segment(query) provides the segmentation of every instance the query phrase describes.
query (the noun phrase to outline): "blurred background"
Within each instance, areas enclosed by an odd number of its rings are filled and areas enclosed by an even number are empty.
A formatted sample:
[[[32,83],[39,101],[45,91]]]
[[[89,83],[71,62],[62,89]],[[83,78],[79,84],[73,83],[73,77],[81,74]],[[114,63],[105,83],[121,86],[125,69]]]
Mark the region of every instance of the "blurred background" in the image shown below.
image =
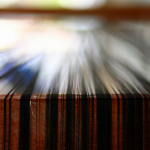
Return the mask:
[[[100,7],[107,5],[112,6],[127,6],[140,5],[138,6],[150,5],[150,1],[148,0],[0,0],[0,8],[22,8],[47,9],[56,9],[60,8],[77,9],[86,9]]]
[[[47,93],[50,86],[57,93],[66,93],[68,88],[67,86],[71,80],[72,89],[71,93],[82,93],[81,84],[80,86],[81,80],[85,78],[88,71],[90,75],[85,80],[86,93],[96,93],[94,87],[92,76],[92,70],[97,65],[103,70],[110,67],[105,66],[103,69],[104,64],[109,64],[111,68],[115,66],[116,61],[119,64],[123,64],[134,69],[149,81],[150,81],[149,75],[150,71],[149,65],[150,49],[149,38],[150,40],[150,22],[148,21],[150,17],[150,1],[146,0],[65,0],[0,0],[0,79],[4,78],[4,80],[0,80],[0,94],[7,94],[16,84],[21,82],[16,80],[16,76],[20,75],[20,80],[24,79],[23,89],[25,88],[26,84],[30,82],[30,78],[40,72],[37,81],[35,88],[34,93],[38,93],[39,89],[45,86],[44,93]],[[92,66],[88,65],[92,61]],[[50,15],[55,13],[58,15]],[[147,19],[143,20],[147,15]],[[107,74],[107,70],[103,72]],[[70,77],[70,81],[68,81],[68,77]]]

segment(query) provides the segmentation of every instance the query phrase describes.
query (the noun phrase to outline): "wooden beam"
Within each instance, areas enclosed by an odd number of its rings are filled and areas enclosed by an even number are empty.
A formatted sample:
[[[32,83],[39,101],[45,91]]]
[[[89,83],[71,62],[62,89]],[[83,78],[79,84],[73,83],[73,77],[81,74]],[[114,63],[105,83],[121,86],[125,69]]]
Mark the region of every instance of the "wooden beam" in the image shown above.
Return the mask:
[[[148,7],[133,6],[129,7],[115,7],[105,6],[97,9],[79,10],[60,9],[48,10],[30,9],[15,8],[7,9],[0,9],[0,14],[8,13],[15,14],[42,14],[40,15],[46,14],[62,16],[73,16],[71,15],[80,16],[88,16],[103,17],[109,19],[118,20],[123,19],[140,20],[138,19],[149,20],[150,18],[150,6]]]

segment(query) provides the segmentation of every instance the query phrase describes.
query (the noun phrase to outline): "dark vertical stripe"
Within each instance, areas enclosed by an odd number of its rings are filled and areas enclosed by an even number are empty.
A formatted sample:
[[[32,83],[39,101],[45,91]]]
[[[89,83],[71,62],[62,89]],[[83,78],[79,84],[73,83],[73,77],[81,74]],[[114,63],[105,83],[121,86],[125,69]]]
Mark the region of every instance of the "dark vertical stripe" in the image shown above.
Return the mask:
[[[135,148],[135,99],[134,95],[130,94],[127,95],[128,99],[128,110],[127,114],[128,118],[127,125],[127,149],[130,150],[136,149]]]
[[[12,147],[10,147],[11,135],[11,100],[14,94],[14,92],[9,99],[9,131],[8,144],[8,150]]]
[[[71,102],[72,100],[71,106],[72,110],[71,111],[71,117],[72,115],[71,120],[71,149],[73,150],[75,146],[76,142],[75,144],[75,136],[73,135],[77,134],[75,132],[75,94],[74,94],[71,96],[72,98]]]
[[[57,134],[58,118],[58,94],[54,94],[50,95],[48,93],[46,101],[46,129],[45,144],[45,149],[49,150],[50,149],[57,149]]]
[[[39,91],[36,98],[36,150],[37,148],[37,143],[38,139],[37,141],[38,129],[37,131],[38,125],[38,120],[39,120],[38,116],[37,112],[38,114],[38,108],[37,103],[39,103],[38,99],[37,101],[39,95]]]
[[[93,131],[94,119],[94,95],[92,95],[92,130],[91,128],[92,132],[92,136],[91,134],[92,138],[92,150],[93,148],[93,134],[94,136]]]
[[[138,144],[137,142],[138,146],[138,149],[141,150],[143,149],[143,100],[140,94],[136,94],[136,116],[137,122],[136,127],[137,125],[137,136]]]
[[[20,99],[20,124],[19,139],[19,149],[22,150],[28,150],[29,148],[29,138],[30,122],[30,99],[31,95],[22,95]]]
[[[29,75],[30,77],[28,78],[32,77],[32,80],[31,78],[30,83],[25,90],[20,99],[20,116],[19,133],[19,150],[27,150],[29,149],[30,135],[29,137],[30,133],[30,100],[34,86],[38,75],[38,73],[37,73],[33,75]]]
[[[51,150],[56,149],[57,149],[57,134],[58,118],[58,94],[53,94],[51,95],[50,104],[50,108],[51,106],[50,111],[50,121],[49,119],[50,123],[50,135],[47,136],[50,136],[50,148]]]
[[[106,150],[110,150],[111,148],[111,121],[112,123],[111,119],[111,115],[112,109],[111,111],[112,107],[111,100],[111,96],[108,94],[106,94],[105,97],[106,104],[105,109],[106,109],[105,112],[106,115],[105,116],[106,120],[105,118],[105,126],[106,132],[105,130],[106,134],[106,138],[105,138],[107,142],[106,143],[105,148],[106,146]]]
[[[102,149],[104,150],[105,148],[105,103],[106,105],[105,97],[106,96],[102,95],[98,94],[100,95],[96,95],[97,99],[97,149]]]
[[[50,149],[50,136],[49,138],[50,132],[50,120],[49,122],[50,118],[50,94],[48,94],[46,100],[46,112],[45,117],[46,115],[46,121],[45,126],[46,124],[45,133],[46,133],[45,138],[45,148],[46,150]]]
[[[72,129],[70,128],[72,127],[71,122],[72,119],[70,118],[72,117],[71,114],[72,99],[71,95],[69,94],[67,95],[66,96],[66,137],[65,146],[66,150],[71,149],[71,137],[72,139],[71,134],[72,130],[71,132]]]
[[[127,115],[127,99],[125,95],[124,94],[120,95],[122,96],[122,114],[123,118],[122,116],[123,128],[122,126],[123,130],[123,138],[122,136],[123,140],[123,146],[124,144],[123,149],[123,150],[127,150],[127,118],[126,120],[127,116],[126,113]]]
[[[5,150],[5,146],[6,136],[6,100],[8,96],[7,94],[4,100],[4,130],[3,128],[4,132],[4,150]]]
[[[148,148],[148,96],[146,95],[142,95],[144,96],[143,109],[143,149],[147,150]]]
[[[150,96],[148,96],[148,149],[150,149]]]
[[[117,150],[119,150],[119,128],[120,118],[119,113],[120,115],[120,108],[119,110],[120,104],[119,96],[116,94],[117,98],[117,105],[118,103],[117,108],[117,144],[118,142],[117,146]]]
[[[6,149],[5,145],[6,145],[5,141],[6,143],[6,118],[7,120],[6,115],[6,102],[9,95],[13,89],[6,95],[6,96],[4,100],[4,150]],[[10,111],[9,113],[9,118],[10,116]],[[11,107],[11,105],[8,106]],[[9,109],[8,109],[9,111],[11,110]],[[11,98],[10,97],[10,99],[11,99]],[[9,134],[9,133],[8,132],[8,134]],[[9,137],[8,136],[8,138],[9,138]]]
[[[77,123],[78,128],[77,126],[78,130],[77,128],[78,134],[78,138],[77,136],[78,142],[78,148],[79,150],[79,145],[80,131],[80,97],[81,96],[77,95],[77,115],[78,125]]]
[[[87,143],[88,145],[87,140],[87,95],[82,95],[82,149],[87,149]]]

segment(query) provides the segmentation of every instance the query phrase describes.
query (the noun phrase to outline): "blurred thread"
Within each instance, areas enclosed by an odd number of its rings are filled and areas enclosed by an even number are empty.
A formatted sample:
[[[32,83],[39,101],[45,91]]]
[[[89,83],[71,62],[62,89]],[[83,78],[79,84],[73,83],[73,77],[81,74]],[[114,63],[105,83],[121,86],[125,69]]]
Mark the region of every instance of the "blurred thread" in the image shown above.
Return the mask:
[[[117,93],[119,94],[128,92],[135,93],[149,93],[150,74],[149,59],[150,54],[149,49],[149,45],[145,39],[147,39],[147,35],[144,29],[150,25],[144,23],[138,24],[126,22],[118,24],[112,23],[111,26],[106,22],[102,22],[91,19],[83,19],[78,20],[68,19],[57,21],[53,20],[29,19],[15,20],[5,20],[1,19],[1,29],[5,28],[5,35],[2,29],[0,35],[3,42],[0,48],[0,79],[2,79],[0,85],[0,94],[6,94],[18,83],[19,85],[20,80],[27,83],[30,81],[30,76],[38,73],[37,79],[33,90],[33,94],[37,94],[40,90],[41,94],[55,93],[60,94],[88,94],[88,95],[101,93],[108,94],[106,93],[113,94]],[[15,80],[9,76],[14,76],[19,80],[13,81]],[[15,90],[16,94],[21,94],[20,91]],[[24,85],[28,84],[22,84],[22,89],[24,89]],[[5,81],[9,78],[9,81],[5,82]],[[12,21],[12,26],[10,26],[11,22]]]

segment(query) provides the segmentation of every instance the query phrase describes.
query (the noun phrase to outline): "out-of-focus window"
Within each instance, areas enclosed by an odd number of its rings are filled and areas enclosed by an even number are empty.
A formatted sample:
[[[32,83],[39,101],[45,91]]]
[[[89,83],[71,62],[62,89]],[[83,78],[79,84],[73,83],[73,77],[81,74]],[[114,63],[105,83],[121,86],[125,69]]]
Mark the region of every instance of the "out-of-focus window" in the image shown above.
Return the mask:
[[[107,5],[117,6],[120,5],[124,6],[125,5],[129,6],[132,5],[145,5],[150,4],[150,1],[148,0],[0,0],[0,8],[15,8],[19,7],[20,8],[27,8],[44,9],[50,9],[61,8],[78,9],[85,9],[94,8],[102,6],[106,4]]]
[[[119,5],[123,6],[127,6],[140,5],[140,6],[150,4],[150,1],[148,0],[107,0],[107,4],[114,6],[121,6]]]
[[[0,8],[19,8],[17,7],[22,8],[31,8],[46,9],[50,9],[57,8],[60,6],[57,4],[57,0],[0,0]]]
[[[104,4],[107,0],[0,0],[0,8],[18,8],[16,7],[30,8],[47,9],[63,8],[76,9],[88,9],[96,6],[100,6]]]
[[[107,0],[57,0],[60,6],[67,8],[74,9],[86,9],[94,7],[98,7],[104,4]]]

